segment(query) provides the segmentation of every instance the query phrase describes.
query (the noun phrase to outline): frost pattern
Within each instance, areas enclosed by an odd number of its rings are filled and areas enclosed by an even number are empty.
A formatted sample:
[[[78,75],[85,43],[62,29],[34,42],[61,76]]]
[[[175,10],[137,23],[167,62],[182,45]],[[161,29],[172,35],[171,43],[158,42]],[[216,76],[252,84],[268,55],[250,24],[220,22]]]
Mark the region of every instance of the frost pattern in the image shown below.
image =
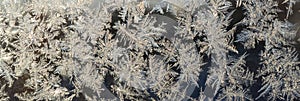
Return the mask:
[[[242,101],[255,100],[287,100],[292,101],[300,100],[300,87],[299,52],[297,38],[298,25],[288,19],[295,14],[299,13],[297,9],[292,8],[300,4],[295,0],[97,0],[0,0],[0,100],[106,100],[189,100],[197,101],[210,100]]]

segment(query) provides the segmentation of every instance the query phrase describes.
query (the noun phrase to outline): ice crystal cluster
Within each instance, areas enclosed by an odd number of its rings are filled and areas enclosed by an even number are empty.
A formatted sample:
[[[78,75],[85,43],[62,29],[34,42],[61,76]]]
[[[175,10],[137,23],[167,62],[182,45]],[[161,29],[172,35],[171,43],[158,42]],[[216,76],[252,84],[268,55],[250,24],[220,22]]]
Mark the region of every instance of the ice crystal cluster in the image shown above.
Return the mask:
[[[299,12],[300,4],[295,0],[0,0],[0,101],[9,100],[13,101],[22,100],[32,101],[37,100],[57,100],[69,101],[86,100],[90,101],[95,100],[127,100],[146,101],[150,100],[177,101],[213,101],[217,100],[228,101],[264,101],[268,100],[279,101],[300,101],[300,72],[298,55],[300,50],[298,26],[300,21]]]

